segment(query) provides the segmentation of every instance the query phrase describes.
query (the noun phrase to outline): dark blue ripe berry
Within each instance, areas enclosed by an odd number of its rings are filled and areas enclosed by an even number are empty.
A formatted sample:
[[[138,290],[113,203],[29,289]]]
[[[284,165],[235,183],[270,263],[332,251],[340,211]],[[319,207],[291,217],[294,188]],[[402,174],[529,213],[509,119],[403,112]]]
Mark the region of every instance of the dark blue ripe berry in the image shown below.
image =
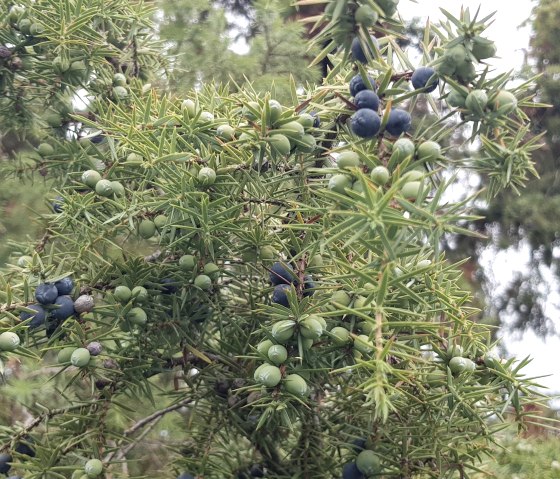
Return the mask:
[[[353,448],[356,452],[360,452],[366,448],[366,439],[364,438],[357,438],[352,441]]]
[[[183,472],[176,478],[179,479],[195,479],[193,475],[189,474],[190,473]]]
[[[264,472],[262,466],[259,464],[253,464],[250,469],[250,473],[252,477],[264,477]]]
[[[177,290],[177,284],[173,279],[169,278],[166,278],[161,281],[162,285],[162,294],[174,294]]]
[[[312,296],[315,292],[316,285],[311,275],[305,275],[304,277],[304,281],[303,296],[305,297]]]
[[[376,91],[376,85],[375,81],[373,77],[369,76],[367,78],[369,82],[369,86],[364,80],[360,74],[356,74],[350,81],[349,85],[350,95],[354,97],[361,91],[366,90],[371,90]]]
[[[368,62],[368,59],[364,51],[359,37],[356,36],[353,40],[351,46],[351,52],[354,59],[364,64]],[[378,43],[377,39],[373,36],[371,36],[372,43],[374,44],[377,49],[379,49]],[[374,58],[374,52],[370,51],[370,56]],[[365,44],[366,48],[369,46]]]
[[[362,90],[356,94],[354,99],[354,103],[358,109],[362,109],[366,108],[371,110],[378,111],[379,107],[379,98],[376,93],[371,90]]]
[[[105,135],[101,134],[99,134],[90,138],[90,141],[95,144],[99,144],[103,142],[105,139]]]
[[[59,320],[64,320],[71,316],[75,313],[74,306],[74,302],[71,297],[67,295],[56,297],[56,301],[53,303],[59,308],[54,309],[51,314],[54,319]]]
[[[0,454],[0,472],[1,474],[5,474],[10,470],[11,466],[9,463],[12,462],[12,456],[8,454],[4,453]]]
[[[57,288],[58,294],[59,295],[67,295],[71,293],[74,287],[74,285],[73,281],[71,277],[65,277],[59,281],[55,282],[55,287]]]
[[[348,463],[343,466],[342,479],[365,479],[365,476],[361,473],[357,467],[355,462],[350,462],[352,463]]]
[[[275,285],[272,297],[272,302],[278,304],[282,305],[286,307],[289,307],[288,295],[287,295],[291,288],[290,284],[280,284],[276,286]]]
[[[48,317],[45,323],[46,328],[45,329],[45,333],[48,338],[52,337],[55,332],[56,332],[58,328],[62,323],[63,321],[52,317]]]
[[[409,113],[403,110],[399,109],[394,109],[390,112],[388,121],[386,127],[386,131],[392,135],[397,137],[411,129],[411,117]]]
[[[317,112],[313,111],[310,113],[312,117],[313,115],[313,127],[315,128],[319,128],[321,124],[321,122],[320,117],[319,117]]]
[[[23,321],[33,318],[27,325],[31,328],[37,328],[45,323],[46,313],[45,309],[39,304],[32,304],[26,307],[36,312],[34,313],[30,313],[24,311],[20,313],[20,320]]]
[[[420,67],[415,70],[411,78],[412,85],[416,89],[426,88],[425,92],[431,92],[435,90],[439,84],[439,80],[436,73],[434,69],[430,67]]]
[[[54,303],[59,294],[57,289],[54,284],[49,284],[45,283],[37,286],[35,293],[35,296],[38,302],[42,304],[50,304]]]
[[[31,457],[35,457],[36,454],[34,449],[30,446],[33,444],[33,440],[28,437],[23,438],[23,442],[19,442],[16,446],[14,450],[20,454],[25,455]]]
[[[364,108],[357,111],[351,118],[351,129],[353,133],[362,138],[371,138],[377,135],[379,132],[381,124],[381,120],[377,113],[373,110]]]
[[[63,211],[64,199],[62,196],[57,196],[53,201],[51,204],[52,208],[55,213],[60,213]]]
[[[270,280],[273,285],[296,283],[297,279],[292,267],[288,264],[280,262],[275,262],[271,267],[269,276]]]

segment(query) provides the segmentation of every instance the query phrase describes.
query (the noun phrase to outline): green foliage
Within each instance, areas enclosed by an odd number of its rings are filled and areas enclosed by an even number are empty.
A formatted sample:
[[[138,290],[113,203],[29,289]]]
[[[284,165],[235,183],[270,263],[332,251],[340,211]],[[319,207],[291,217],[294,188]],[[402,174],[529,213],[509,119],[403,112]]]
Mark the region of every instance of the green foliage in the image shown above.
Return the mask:
[[[333,69],[324,85],[305,87],[291,79],[285,100],[251,87],[233,89],[206,81],[182,98],[166,95],[134,78],[135,71],[111,72],[110,84],[82,84],[93,97],[87,112],[72,115],[72,128],[53,132],[48,141],[55,151],[30,162],[27,171],[44,170],[55,179],[61,207],[49,217],[42,241],[21,251],[31,257],[10,264],[0,278],[0,332],[18,333],[22,346],[0,344],[2,365],[19,357],[42,364],[50,386],[60,393],[56,406],[35,401],[25,409],[33,418],[24,423],[7,423],[0,431],[0,450],[14,453],[14,466],[28,478],[80,476],[93,458],[113,477],[172,476],[177,469],[207,478],[246,477],[255,462],[271,478],[339,478],[344,464],[353,462],[363,473],[412,478],[467,478],[491,452],[498,432],[508,425],[509,414],[522,426],[526,403],[542,400],[522,371],[528,361],[494,357],[490,328],[474,323],[468,295],[461,287],[460,264],[446,261],[441,240],[448,234],[470,234],[474,196],[454,203],[445,194],[454,180],[441,173],[457,168],[444,147],[459,124],[473,125],[473,140],[484,134],[484,154],[462,166],[498,175],[495,190],[518,186],[531,171],[532,140],[521,141],[529,120],[521,108],[532,104],[527,85],[513,90],[518,101],[513,108],[495,109],[493,99],[507,87],[504,75],[490,79],[473,46],[486,21],[471,19],[468,9],[439,27],[427,28],[422,45],[425,65],[440,65],[450,48],[463,44],[469,75],[450,69],[438,77],[443,87],[434,95],[445,98],[449,88],[466,92],[485,90],[462,108],[450,110],[435,98],[408,86],[414,66],[396,42],[393,32],[402,28],[393,18],[396,2],[366,2],[385,23],[373,23],[372,32],[384,35],[378,43],[354,16],[358,1],[332,2],[317,24],[330,21],[316,40],[330,45],[316,60],[329,56]],[[364,140],[352,133],[353,100],[348,95],[348,83],[357,75],[373,77],[381,108],[368,114],[381,124],[379,134]],[[135,456],[152,441],[151,427],[165,416],[178,412],[186,417],[173,430],[178,440],[154,461],[136,465]],[[420,97],[430,110],[398,139],[385,131],[394,106],[414,112]],[[43,304],[45,319],[32,309],[35,288],[46,281],[59,295],[54,304]],[[29,435],[37,446],[36,458],[15,453],[16,442]],[[496,166],[496,156],[514,148],[524,161]],[[75,8],[74,24],[87,25],[91,18]],[[263,24],[276,31],[280,17],[269,16]],[[45,77],[52,89],[61,88],[56,77]],[[85,65],[93,53],[83,44]],[[386,167],[382,179],[370,173]],[[58,283],[70,275],[76,284]],[[267,50],[255,39],[256,52]],[[350,50],[359,64],[348,62]],[[107,65],[99,60],[100,75]]]

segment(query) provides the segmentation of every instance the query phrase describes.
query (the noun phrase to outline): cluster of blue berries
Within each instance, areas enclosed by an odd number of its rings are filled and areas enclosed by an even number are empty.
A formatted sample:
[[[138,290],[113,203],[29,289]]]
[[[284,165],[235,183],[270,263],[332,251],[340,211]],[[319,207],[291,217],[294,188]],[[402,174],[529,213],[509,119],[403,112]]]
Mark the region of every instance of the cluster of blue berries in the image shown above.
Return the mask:
[[[22,311],[19,318],[23,321],[30,320],[28,325],[31,329],[35,329],[45,325],[47,336],[51,336],[59,325],[74,314],[84,312],[90,312],[93,307],[93,299],[87,295],[80,296],[75,302],[71,295],[74,285],[74,283],[71,277],[66,277],[53,283],[45,283],[39,284],[35,290],[35,297],[37,303],[26,306],[27,309],[32,311]]]
[[[293,267],[289,264],[282,262],[275,262],[270,269],[269,279],[274,287],[272,298],[272,302],[289,308],[288,294],[292,286],[299,286],[299,279],[294,271]],[[313,295],[315,291],[315,283],[314,283],[311,275],[303,275],[304,282],[302,291],[302,295],[305,297]]]
[[[382,120],[379,114],[380,100],[376,92],[376,82],[371,76],[364,77],[358,73],[351,80],[349,85],[350,94],[354,99],[354,104],[357,110],[351,118],[351,131],[360,138],[372,138],[380,133]],[[399,137],[411,129],[411,115],[403,109],[394,108],[389,113],[384,131],[395,137]],[[439,80],[434,69],[430,67],[420,67],[413,72],[411,79],[412,84],[415,89],[420,89],[427,93],[433,91],[437,88]],[[354,57],[359,59],[355,52]]]

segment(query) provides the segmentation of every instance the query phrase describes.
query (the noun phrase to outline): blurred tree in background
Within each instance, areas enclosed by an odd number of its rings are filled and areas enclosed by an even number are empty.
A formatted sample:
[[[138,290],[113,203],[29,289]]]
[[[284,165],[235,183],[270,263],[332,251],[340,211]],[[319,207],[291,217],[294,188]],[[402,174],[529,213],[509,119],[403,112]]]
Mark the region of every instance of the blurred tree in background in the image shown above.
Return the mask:
[[[213,81],[225,84],[231,81],[238,85],[245,85],[248,79],[256,91],[266,91],[275,88],[275,97],[282,101],[289,96],[289,81],[292,76],[299,85],[319,80],[319,68],[307,68],[314,54],[303,47],[306,34],[304,26],[293,16],[294,11],[289,0],[257,0],[253,2],[219,2],[208,0],[185,0],[181,1],[161,0],[161,9],[156,16],[162,41],[171,60],[170,77],[170,87],[173,92],[180,94]],[[238,51],[247,49],[242,54]]]

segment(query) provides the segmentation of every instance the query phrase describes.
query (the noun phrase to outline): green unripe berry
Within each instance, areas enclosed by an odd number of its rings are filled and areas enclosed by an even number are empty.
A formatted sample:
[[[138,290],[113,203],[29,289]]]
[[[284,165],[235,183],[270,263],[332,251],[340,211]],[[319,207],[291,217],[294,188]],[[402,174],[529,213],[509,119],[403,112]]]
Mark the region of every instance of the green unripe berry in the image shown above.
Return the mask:
[[[103,197],[108,197],[112,195],[113,191],[111,181],[104,179],[100,179],[95,185],[95,190],[97,194]]]
[[[323,257],[319,254],[314,254],[309,261],[308,266],[311,267],[316,268],[320,268],[324,266],[324,262]]]
[[[292,121],[285,124],[280,127],[282,133],[290,139],[300,140],[304,137],[305,132],[304,128],[302,124],[296,121]]]
[[[98,476],[102,473],[103,469],[103,463],[98,459],[92,459],[88,461],[87,461],[84,467],[87,476],[92,479]]]
[[[254,121],[261,117],[260,116],[259,112],[261,111],[261,108],[258,102],[251,101],[247,103],[248,108],[246,106],[243,110],[244,116],[248,119],[252,121]],[[253,112],[256,111],[257,113]]]
[[[269,140],[273,152],[283,156],[285,156],[289,154],[291,150],[291,145],[289,140],[286,135],[280,134],[272,134]]]
[[[306,382],[304,378],[297,374],[288,374],[284,380],[283,384],[286,391],[297,396],[306,396],[308,392],[308,387]]]
[[[483,361],[486,367],[491,368],[496,368],[496,366],[500,363],[500,359],[498,355],[495,353],[491,352],[484,354]]]
[[[415,200],[418,196],[422,189],[422,182],[418,181],[411,181],[406,183],[402,186],[401,191],[402,196],[408,200]]]
[[[370,175],[372,180],[376,185],[381,186],[387,184],[390,178],[390,174],[389,170],[385,167],[380,165],[372,169]]]
[[[277,365],[284,363],[287,359],[288,355],[287,349],[282,345],[271,345],[267,352],[267,355],[271,362]]]
[[[455,72],[458,78],[465,83],[469,83],[476,79],[476,69],[473,63],[469,61],[466,61],[460,65],[456,68]]]
[[[358,455],[356,459],[356,465],[359,471],[367,476],[371,476],[380,472],[381,468],[380,461],[378,457],[373,451],[369,450],[362,450]]]
[[[123,185],[118,181],[111,181],[111,187],[114,195],[118,197],[122,197],[125,196],[125,189]]]
[[[17,265],[22,268],[28,267],[32,265],[33,260],[34,259],[30,256],[25,255],[18,258]]]
[[[279,368],[275,366],[268,364],[263,364],[256,369],[254,375],[254,380],[266,387],[275,387],[280,383],[281,379],[281,372]]]
[[[227,125],[222,125],[218,126],[217,131],[216,129],[217,136],[225,140],[233,140],[235,137],[235,130],[232,126],[225,124]]]
[[[49,156],[54,154],[54,150],[53,146],[48,143],[41,143],[37,148],[37,152],[42,156]]]
[[[185,101],[184,99],[181,105],[182,110],[185,111],[188,117],[194,117],[196,114],[196,105],[194,101],[190,99],[186,99]]]
[[[69,363],[71,358],[72,354],[76,349],[75,347],[67,347],[60,350],[59,351],[57,355],[57,361],[60,365],[61,364]]]
[[[114,99],[118,100],[122,100],[128,97],[128,90],[123,86],[115,86],[112,91]]]
[[[259,249],[259,256],[261,260],[265,261],[274,259],[277,255],[276,250],[271,246],[265,245]]]
[[[314,316],[310,316],[304,320],[300,324],[300,333],[304,338],[309,339],[313,339],[311,340],[318,339],[322,335],[323,331],[323,327],[321,323],[316,320]]]
[[[81,181],[88,186],[93,189],[95,188],[97,184],[102,178],[99,172],[98,172],[94,170],[88,170],[83,173],[81,177]]]
[[[270,349],[274,344],[271,340],[267,339],[260,342],[257,346],[257,351],[261,354],[267,356],[268,356],[268,352]]]
[[[473,362],[467,358],[457,356],[451,358],[448,365],[452,373],[457,375],[470,370],[471,368],[469,362]]]
[[[290,338],[291,339],[294,333],[296,324],[294,320],[282,320],[277,322],[272,326],[271,333],[274,339],[281,343],[287,342]]]
[[[476,37],[473,39],[473,43],[471,51],[474,57],[479,61],[490,58],[495,56],[497,49],[495,44],[493,41],[480,37]]]
[[[417,151],[417,156],[419,160],[427,162],[432,161],[436,161],[441,155],[441,149],[440,145],[436,142],[432,141],[427,141],[420,144]]]
[[[212,286],[212,280],[209,276],[204,274],[201,274],[195,277],[194,284],[195,286],[205,291],[211,290]]]
[[[206,111],[202,111],[199,117],[199,120],[202,122],[210,122],[214,120],[214,115],[210,112]]]
[[[127,82],[126,77],[124,74],[120,73],[116,73],[113,77],[113,83],[115,86],[119,86],[123,87],[125,86]]]
[[[354,340],[354,348],[358,351],[363,354],[370,354],[374,351],[374,347],[368,336],[364,335],[358,335]]]
[[[374,25],[378,20],[378,13],[374,10],[368,5],[362,5],[355,10],[354,18],[356,23],[361,25],[364,27],[370,27]]]
[[[213,280],[217,279],[220,273],[220,269],[216,264],[212,263],[206,263],[204,266],[203,270],[204,274],[208,276]]]
[[[132,295],[132,291],[126,286],[122,285],[115,287],[114,293],[113,293],[115,298],[122,303],[126,303],[131,300]]]
[[[390,161],[392,163],[396,162],[399,163],[414,155],[415,147],[413,142],[407,138],[401,138],[394,142]]]
[[[447,103],[450,107],[459,108],[464,108],[465,106],[466,95],[464,95],[460,92],[455,90],[451,90],[446,98]]]
[[[13,351],[19,347],[20,343],[20,338],[16,333],[7,331],[0,334],[0,351]]]
[[[342,169],[346,168],[359,167],[360,165],[360,157],[356,152],[347,150],[340,153],[337,159],[337,166]]]
[[[91,357],[90,352],[85,348],[77,348],[72,352],[70,359],[71,365],[82,368],[88,365],[90,361]]]
[[[274,100],[270,100],[269,103],[269,109],[270,113],[269,122],[270,125],[274,125],[278,120],[280,117],[282,113],[282,107],[280,103],[278,101]]]
[[[150,220],[145,219],[140,222],[138,229],[138,232],[141,237],[145,239],[148,239],[154,236],[156,232],[156,226],[154,222]]]
[[[147,301],[148,297],[148,292],[145,287],[140,286],[137,286],[132,289],[132,299],[139,304],[141,304]]]
[[[514,111],[517,107],[518,101],[514,94],[510,92],[505,90],[500,90],[496,95],[491,101],[490,106],[493,110],[501,114],[508,114]]]
[[[168,217],[165,215],[160,214],[155,217],[153,221],[157,229],[160,230],[164,228],[167,225],[168,221]]]
[[[345,175],[341,174],[337,174],[332,176],[329,180],[328,187],[331,190],[336,192],[340,194],[345,194],[347,189],[351,189],[352,185],[351,178]]]
[[[145,311],[141,308],[139,307],[134,307],[129,311],[127,315],[127,319],[133,324],[138,325],[143,325],[147,323],[147,315]]]
[[[350,334],[349,334],[348,330],[342,327],[335,327],[329,332],[331,333],[333,342],[337,345],[343,345],[347,344],[350,338]]]
[[[481,90],[472,90],[467,96],[465,101],[465,105],[468,110],[474,114],[478,116],[484,115],[484,111],[488,103],[488,97],[485,91]]]
[[[313,116],[307,113],[301,113],[298,118],[297,121],[302,124],[302,126],[306,129],[313,127],[314,121],[315,120]]]
[[[337,303],[345,307],[349,306],[351,301],[351,297],[344,291],[339,290],[334,292],[331,298],[331,302],[333,303]]]
[[[194,256],[192,255],[183,255],[179,260],[179,267],[184,271],[193,271],[196,265],[196,260]]]
[[[216,174],[215,170],[209,167],[203,167],[198,173],[198,180],[202,185],[206,186],[210,186],[214,184],[216,180]]]
[[[297,141],[297,146],[298,150],[302,152],[309,153],[313,152],[317,146],[315,137],[313,135],[309,134],[305,134],[302,139],[298,142]]]

